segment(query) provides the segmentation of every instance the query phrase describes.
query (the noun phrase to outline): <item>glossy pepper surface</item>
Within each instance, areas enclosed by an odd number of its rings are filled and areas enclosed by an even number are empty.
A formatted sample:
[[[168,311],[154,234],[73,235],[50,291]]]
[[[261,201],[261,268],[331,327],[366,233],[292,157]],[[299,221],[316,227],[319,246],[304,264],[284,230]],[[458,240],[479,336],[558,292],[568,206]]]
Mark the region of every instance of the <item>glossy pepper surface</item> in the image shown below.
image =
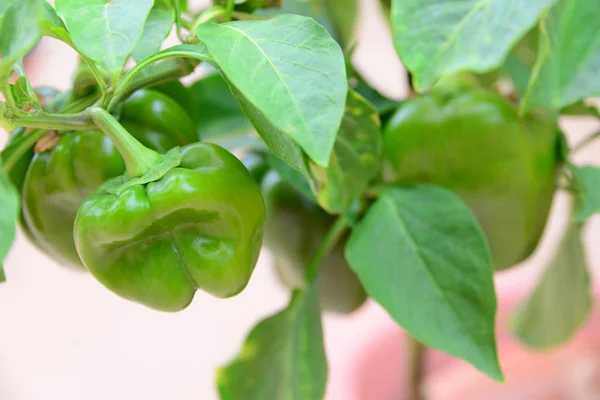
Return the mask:
[[[306,269],[313,255],[324,239],[335,218],[297,192],[289,183],[285,182],[277,172],[269,169],[262,155],[255,152],[243,158],[244,164],[256,180],[261,182],[261,188],[267,209],[267,218],[264,235],[264,244],[273,254],[276,273],[283,284],[291,289],[304,287]],[[320,268],[317,283],[320,302],[324,310],[341,313],[352,312],[363,304],[367,296],[358,278],[350,268],[344,257],[344,247],[347,237],[343,237],[330,253],[325,257]]]
[[[22,206],[26,224],[37,245],[54,259],[63,265],[84,269],[75,249],[73,237],[73,225],[77,211],[83,199],[108,179],[121,175],[126,171],[123,159],[109,138],[99,130],[55,134],[57,140],[52,148],[35,154],[28,168],[22,191]],[[125,101],[121,110],[121,120],[134,137],[150,148],[162,153],[176,146],[192,143],[198,140],[195,124],[180,105],[164,94],[151,90],[140,90]]]
[[[94,193],[85,199],[77,215],[74,232],[78,252],[87,269],[105,286],[120,296],[162,311],[177,311],[186,307],[191,301],[196,290],[200,289],[218,297],[228,297],[239,293],[247,284],[254,268],[261,248],[265,209],[259,187],[240,161],[225,149],[213,144],[198,143],[170,151],[167,156],[180,152],[176,166],[157,179],[146,183],[138,183],[127,176],[121,176],[105,183]]]
[[[555,179],[560,160],[558,149],[560,134],[554,116],[530,115],[520,119],[514,106],[498,95],[485,91],[446,90],[442,88],[404,103],[391,119],[385,128],[384,156],[388,163],[387,170],[389,180],[399,184],[430,183],[441,185],[457,193],[474,212],[488,239],[496,269],[505,269],[527,258],[535,249],[544,229],[555,189]]]
[[[30,148],[17,160],[10,170],[9,177],[11,181],[19,193],[21,194],[29,166],[34,156],[34,149]],[[65,96],[55,89],[47,87],[41,87],[34,90],[43,109],[47,111],[55,112],[64,106]],[[22,209],[19,218],[19,223],[22,231],[25,235],[36,247],[40,247],[27,224]],[[9,144],[15,141],[22,139],[28,132],[26,128],[21,127],[14,130],[11,134]]]

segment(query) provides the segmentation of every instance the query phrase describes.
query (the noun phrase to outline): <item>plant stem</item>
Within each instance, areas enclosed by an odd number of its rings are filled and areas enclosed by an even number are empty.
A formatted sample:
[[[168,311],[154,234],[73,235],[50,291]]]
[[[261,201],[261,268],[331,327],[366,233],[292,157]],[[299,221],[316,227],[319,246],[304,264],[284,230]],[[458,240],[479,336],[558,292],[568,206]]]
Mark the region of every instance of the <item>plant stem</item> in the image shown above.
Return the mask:
[[[104,109],[97,107],[93,107],[90,112],[94,121],[101,130],[109,137],[120,153],[124,160],[126,165],[127,175],[131,177],[139,177],[143,175],[161,160],[161,156],[157,153],[145,147],[136,139],[109,113]]]
[[[597,131],[590,135],[585,138],[576,144],[571,148],[571,152],[574,153],[581,150],[595,140],[600,137],[600,131]]]
[[[238,20],[268,20],[274,18],[273,16],[260,16],[247,13],[246,12],[232,11],[232,17]]]
[[[349,226],[347,218],[343,215],[338,217],[338,218],[328,231],[322,243],[313,256],[307,268],[305,276],[305,280],[308,284],[312,284],[315,280],[318,274],[318,271],[323,259],[332,249],[337,243],[343,234]]]
[[[420,387],[424,371],[424,366],[426,351],[426,347],[420,342],[416,340],[407,334],[406,339],[405,359],[406,363],[405,368],[406,373],[405,378],[405,393],[404,400],[423,400],[420,389]]]
[[[39,140],[48,132],[44,129],[35,129],[25,135],[22,141],[10,143],[1,153],[3,161],[3,169],[5,172],[9,172],[19,159]],[[98,94],[92,94],[67,105],[61,112],[78,112],[83,110],[92,105],[98,98]]]
[[[89,130],[97,128],[88,114],[84,112],[72,114],[49,114],[42,112],[37,114],[18,117],[10,121],[20,126],[30,128],[36,128],[50,130]]]
[[[93,61],[84,56],[81,56],[82,58],[89,68],[96,81],[101,92],[104,93],[106,90],[106,83],[102,75],[96,65]]]
[[[221,6],[214,6],[201,13],[198,17],[194,22],[190,30],[191,32],[195,33],[196,29],[200,24],[205,23],[224,15],[226,10]]]
[[[80,98],[75,100],[71,103],[64,107],[58,114],[66,113],[79,112],[84,110],[96,103],[100,99],[100,95],[96,93]]]
[[[225,13],[224,18],[225,22],[230,21],[232,17],[232,13],[234,8],[235,3],[234,0],[227,0],[226,3]]]
[[[192,23],[192,22],[186,19],[182,16],[181,15],[180,21],[181,25],[189,31],[191,31]]]
[[[6,103],[8,107],[12,112],[16,112],[18,108],[16,104],[12,95],[12,91],[8,80],[6,80],[5,85],[3,89],[3,93],[5,98]]]
[[[175,20],[176,26],[176,30],[177,36],[182,43],[185,43],[185,37],[183,36],[182,29],[182,22],[181,10],[180,5],[178,0],[176,0],[172,3],[174,6]]]
[[[183,46],[176,50],[167,49],[141,61],[126,73],[121,78],[113,95],[104,102],[101,106],[106,109],[110,110],[120,102],[122,98],[133,91],[143,87],[162,82],[173,78],[177,78],[188,74],[193,71],[193,67],[190,71],[181,66],[184,64],[178,62],[173,66],[169,66],[150,75],[136,80],[136,76],[146,67],[160,60],[177,57],[190,58],[201,60],[210,60],[208,55],[204,56],[187,49]]]

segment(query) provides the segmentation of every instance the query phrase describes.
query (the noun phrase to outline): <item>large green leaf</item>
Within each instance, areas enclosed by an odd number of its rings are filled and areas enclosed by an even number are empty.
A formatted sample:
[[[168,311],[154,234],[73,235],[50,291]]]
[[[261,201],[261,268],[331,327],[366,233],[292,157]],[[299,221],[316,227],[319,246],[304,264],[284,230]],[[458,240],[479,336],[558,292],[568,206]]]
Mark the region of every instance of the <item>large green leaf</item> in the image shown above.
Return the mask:
[[[349,89],[346,104],[346,109],[327,168],[311,165],[311,171],[314,177],[314,188],[319,204],[331,213],[339,213],[344,211],[352,201],[359,197],[380,169],[380,163],[382,147],[382,138],[380,120],[377,112],[372,105],[355,91]]]
[[[396,321],[420,342],[465,360],[495,379],[502,380],[502,373],[498,363],[495,338],[496,295],[494,290],[492,262],[488,244],[473,214],[457,195],[445,189],[429,185],[397,187],[384,190],[352,233],[346,248],[346,257],[370,296],[384,307]]]
[[[526,2],[519,0],[475,0],[453,1],[425,0],[392,0],[392,13],[393,38],[397,52],[405,65],[414,75],[414,86],[420,91],[428,89],[437,79],[464,70],[479,72],[486,72],[500,66],[513,45],[535,24],[541,14],[557,0],[530,0]]]
[[[537,348],[548,348],[557,346],[567,341],[586,320],[592,309],[592,298],[589,272],[586,263],[584,248],[581,239],[581,229],[579,225],[572,224],[568,229],[559,246],[554,258],[548,267],[531,296],[515,313],[513,323],[513,328],[517,336],[530,347]]]
[[[257,130],[271,148],[273,142],[279,143],[283,140],[273,136],[287,136],[293,139],[315,163],[323,167],[327,166],[336,136],[343,115],[347,91],[346,75],[343,54],[339,46],[324,29],[312,19],[295,15],[283,15],[272,19],[260,21],[238,21],[219,25],[211,23],[203,24],[197,27],[198,38],[206,45],[211,56],[231,85],[235,87],[234,93]]]
[[[5,0],[1,2],[0,3],[0,22],[1,22],[5,12],[10,7],[15,3],[19,1],[20,0]]]
[[[239,103],[233,95],[228,85],[221,75],[217,73],[208,76],[195,82],[190,88],[190,94],[193,100],[193,105],[198,121],[198,131],[202,140],[210,140],[215,138],[232,137],[242,135],[252,131],[253,127],[241,108]]]
[[[320,310],[314,288],[309,288],[304,291],[295,291],[287,308],[277,314],[262,321],[251,331],[238,357],[218,372],[218,388],[221,400],[268,400],[323,400],[328,371],[323,339]]]
[[[261,135],[264,141],[271,150],[279,157],[295,169],[301,172],[308,178],[310,178],[307,167],[306,157],[300,147],[294,142],[292,138],[284,133],[267,120],[264,114],[239,91],[234,84],[230,82],[226,75],[221,74],[234,96],[238,101],[247,117],[252,123],[255,128]],[[218,66],[216,61],[208,54],[208,50],[204,44],[198,45],[179,45],[166,49],[147,58],[141,61],[130,71],[123,78],[120,83],[123,85],[123,81],[134,82],[144,70],[150,66],[155,67],[161,66],[151,64],[160,60],[178,57],[191,58],[205,61],[215,66]],[[199,130],[201,137],[203,134],[203,128],[199,126]],[[216,141],[217,136],[214,136],[210,141]],[[218,140],[219,143],[223,144],[222,140]],[[210,112],[210,107],[205,111]],[[202,117],[199,116],[200,124]]]
[[[145,21],[153,4],[153,0],[119,1],[91,0],[56,0],[57,12],[65,21],[73,42],[78,50],[84,55],[100,64],[112,74],[118,74],[124,66],[126,61],[135,47],[144,29]]]
[[[17,191],[12,184],[4,172],[2,168],[0,168],[0,282],[4,281],[3,261],[12,245],[15,236],[17,219],[19,214],[19,197]],[[2,163],[0,159],[0,167]]]
[[[301,173],[308,178],[310,175],[308,171],[307,162],[306,158],[302,150],[294,141],[291,137],[285,134],[274,126],[259,109],[252,104],[230,81],[226,79],[231,91],[238,100],[245,114],[252,123],[257,132],[259,133],[267,146],[276,156],[283,160],[293,168]]]
[[[0,84],[10,77],[13,65],[20,59],[26,55],[37,43],[41,36],[41,31],[40,27],[42,16],[42,8],[38,0],[22,0],[14,2],[4,9],[2,13],[2,18],[0,26]]]
[[[66,27],[61,19],[57,14],[54,8],[46,1],[42,1],[43,5],[43,11],[41,23],[41,28],[43,35],[55,38],[64,42],[72,46],[72,43],[69,34]]]
[[[574,177],[578,190],[578,206],[575,215],[575,219],[580,222],[582,222],[600,210],[600,168],[595,166],[589,166],[577,167],[571,164],[570,169]]]
[[[544,35],[540,35],[539,54],[535,69],[524,104],[525,108],[543,107],[557,109],[575,102],[585,97],[600,95],[600,81],[598,77],[600,70],[600,15],[600,2],[596,0],[560,0],[543,21],[543,29]]]
[[[134,60],[139,61],[159,51],[163,42],[168,35],[174,22],[174,17],[173,12],[158,8],[156,8],[151,10],[146,19],[143,32],[137,44],[131,54]]]

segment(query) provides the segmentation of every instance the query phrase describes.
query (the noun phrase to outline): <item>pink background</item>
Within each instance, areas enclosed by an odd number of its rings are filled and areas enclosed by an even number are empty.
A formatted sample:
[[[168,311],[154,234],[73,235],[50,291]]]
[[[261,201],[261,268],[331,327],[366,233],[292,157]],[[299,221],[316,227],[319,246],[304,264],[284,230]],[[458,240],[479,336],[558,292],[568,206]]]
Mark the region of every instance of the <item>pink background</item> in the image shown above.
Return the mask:
[[[123,300],[110,293],[88,275],[65,270],[38,252],[19,234],[5,266],[8,282],[0,287],[0,400],[101,400],[216,399],[213,370],[236,354],[248,330],[260,319],[284,307],[289,296],[277,281],[271,267],[270,255],[264,250],[249,287],[234,299],[218,300],[199,292],[188,310],[176,314],[162,314]],[[378,305],[370,302],[351,316],[324,315],[324,327],[330,370],[327,400],[385,400],[398,398],[400,372],[401,332]],[[503,338],[501,346],[501,359],[507,371],[508,383],[503,389],[485,387],[486,399],[538,399],[525,388],[528,384],[536,389],[553,386],[561,372],[553,369],[555,365],[575,365],[570,355],[580,349],[589,355],[594,334],[588,333],[572,349],[548,358],[537,358]],[[356,63],[375,85],[390,96],[401,98],[406,91],[403,74],[375,0],[363,0]],[[498,320],[499,331],[506,327],[505,310],[532,287],[543,263],[550,257],[566,219],[566,199],[559,194],[541,248],[525,265],[498,275],[497,284],[503,311]],[[28,72],[34,84],[66,89],[75,65],[75,54],[66,46],[51,39],[44,39],[28,61]],[[453,399],[481,399],[480,394],[467,393],[466,388],[473,385],[491,385],[489,381],[464,363],[438,357],[438,367],[424,385],[432,400]],[[561,121],[571,140],[577,140],[598,129],[598,124],[589,119],[572,119]],[[594,246],[600,231],[598,220],[595,216],[589,224],[586,236],[591,267],[600,265],[600,246]],[[577,155],[576,160],[592,162],[597,158],[599,146],[595,145]],[[501,391],[513,387],[524,397],[492,397],[509,395]],[[544,371],[541,378],[549,381],[540,385],[529,373]],[[555,398],[545,394],[540,399],[551,400]],[[574,375],[587,376],[585,371]]]

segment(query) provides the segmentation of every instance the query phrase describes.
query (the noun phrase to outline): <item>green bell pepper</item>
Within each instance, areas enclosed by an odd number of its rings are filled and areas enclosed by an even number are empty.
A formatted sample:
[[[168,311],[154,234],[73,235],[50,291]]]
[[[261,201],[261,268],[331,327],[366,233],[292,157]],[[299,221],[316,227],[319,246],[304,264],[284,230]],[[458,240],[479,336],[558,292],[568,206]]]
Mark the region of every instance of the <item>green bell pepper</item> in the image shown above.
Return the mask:
[[[106,182],[83,201],[77,215],[74,228],[75,241],[79,256],[92,275],[108,288],[120,296],[162,311],[176,311],[184,309],[191,302],[196,290],[200,289],[219,297],[228,297],[239,293],[247,284],[254,268],[261,248],[265,209],[259,187],[238,159],[226,150],[214,144],[198,143],[174,149],[162,156],[144,147],[130,135],[104,110],[93,109],[93,117],[97,124],[110,135],[126,162],[127,174]]]
[[[431,183],[440,185],[457,193],[473,211],[488,239],[496,269],[505,269],[526,259],[536,247],[544,229],[556,187],[555,182],[561,159],[557,150],[560,136],[555,115],[530,115],[520,118],[514,106],[498,95],[485,91],[440,86],[429,94],[412,99],[402,105],[384,128],[384,155],[386,162],[387,180],[399,184]]]
[[[264,240],[265,247],[272,251],[274,260],[275,270],[280,281],[287,287],[291,289],[304,287],[306,269],[313,255],[322,242],[329,229],[336,219],[317,205],[302,196],[275,171],[269,169],[264,156],[257,153],[251,153],[241,160],[254,178],[261,183],[261,188],[267,209],[267,220],[265,225]],[[367,296],[358,278],[345,260],[344,249],[348,236],[345,235],[323,261],[317,280],[317,288],[321,305],[324,310],[340,313],[348,313],[354,311],[364,303]]]
[[[81,269],[83,266],[77,254],[73,239],[73,225],[77,211],[84,198],[107,180],[123,174],[125,170],[125,162],[109,138],[100,130],[62,133],[52,149],[35,154],[29,166],[22,188],[22,206],[26,226],[38,246],[59,263]],[[139,140],[145,145],[159,152],[164,153],[173,147],[196,142],[198,138],[195,125],[184,109],[168,96],[152,90],[139,90],[123,103],[121,111],[122,124]]]

